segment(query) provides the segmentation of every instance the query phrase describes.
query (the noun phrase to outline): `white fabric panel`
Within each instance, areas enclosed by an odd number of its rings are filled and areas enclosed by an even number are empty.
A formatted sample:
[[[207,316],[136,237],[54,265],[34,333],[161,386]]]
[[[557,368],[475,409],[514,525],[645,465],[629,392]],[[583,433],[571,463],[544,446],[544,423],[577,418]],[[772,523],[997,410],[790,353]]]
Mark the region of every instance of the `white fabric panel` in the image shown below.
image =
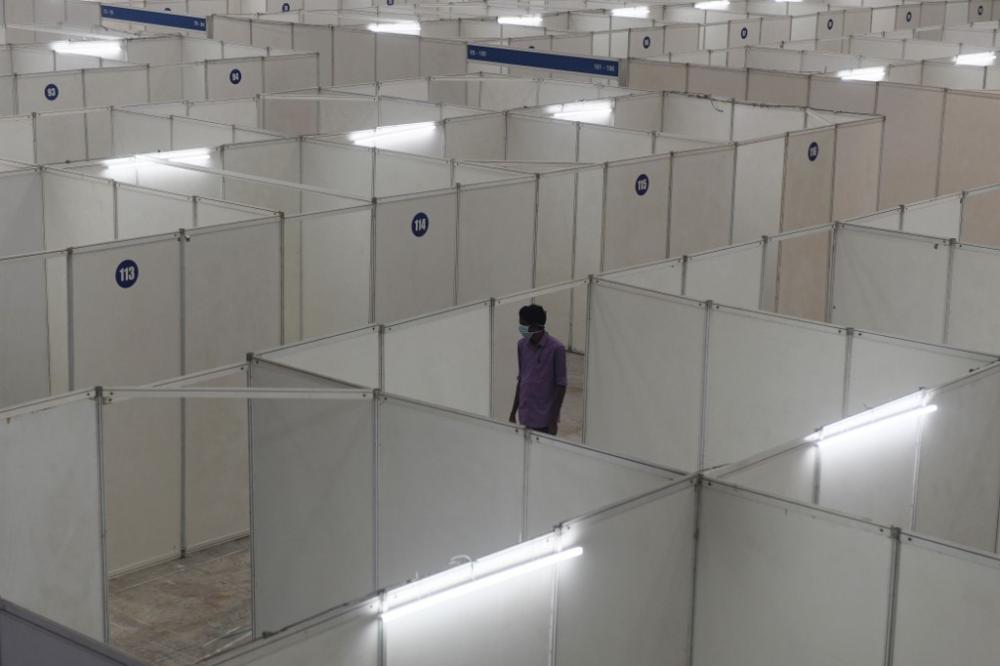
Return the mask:
[[[466,45],[456,41],[445,41],[422,38],[419,41],[419,60],[420,68],[419,75],[424,76],[461,74],[467,72]]]
[[[729,141],[734,104],[681,95],[665,95],[664,102],[662,132],[721,142]]]
[[[263,47],[272,47],[282,49],[292,49],[292,24],[275,23],[264,21],[253,21],[251,38],[254,46]]]
[[[655,159],[607,166],[607,195],[603,237],[603,254],[602,269],[607,270],[645,263],[666,257],[668,224],[667,215],[670,197],[671,160],[669,155]]]
[[[994,306],[997,298],[993,285],[1000,275],[1000,251],[969,246],[956,246],[955,251],[948,314],[948,333],[946,342],[950,345],[992,352],[1000,351],[1000,345],[997,341],[1000,333],[1000,319]]]
[[[451,187],[451,166],[449,162],[380,151],[375,155],[375,197],[383,197],[428,191]]]
[[[900,209],[896,208],[882,212],[873,214],[860,218],[855,218],[850,220],[851,224],[859,225],[877,229],[883,229],[895,231],[900,230]]]
[[[930,235],[940,238],[959,238],[962,204],[962,199],[960,195],[952,195],[909,206],[904,209],[903,218],[903,231],[922,234]]]
[[[56,249],[105,241],[114,238],[114,218],[115,212],[113,182],[62,174],[45,170],[42,174],[43,182],[45,229],[45,242],[48,247]]]
[[[319,68],[320,86],[332,85],[333,80],[332,75],[333,51],[332,28],[325,26],[317,26],[297,24],[292,24],[292,34],[293,48],[300,51],[319,54]]]
[[[375,81],[375,33],[351,28],[334,28],[333,43],[333,85],[342,85]]]
[[[733,216],[732,242],[739,243],[753,240],[765,235],[773,235],[779,232],[784,169],[785,140],[781,138],[768,141],[741,144],[736,147],[736,177]]]
[[[263,85],[263,69],[262,58],[252,60],[238,60],[206,61],[204,65],[206,70],[206,93],[207,99],[215,100],[241,98],[249,97],[264,92]]]
[[[444,123],[445,136],[444,141],[446,152],[443,156],[452,159],[506,160],[505,134],[506,130],[506,118],[502,115],[491,114],[459,119],[451,119]]]
[[[70,403],[0,421],[0,530],[4,535],[4,554],[0,561],[0,594],[33,611],[97,640],[104,640],[104,583],[102,567],[100,480],[96,407],[92,400],[81,399]]]
[[[1000,613],[997,601],[1000,593],[997,561],[924,542],[907,536],[901,542],[898,588],[898,608],[896,612],[894,657],[898,662],[921,666],[928,666],[956,660],[966,664],[989,664],[1000,649],[1000,638],[994,630]]]
[[[150,92],[148,88],[149,79],[145,67],[126,68],[88,69],[82,70],[85,88],[87,105],[93,106],[98,104],[102,105],[119,106],[131,104],[140,104],[150,101]]]
[[[834,174],[834,195],[832,216],[834,220],[841,220],[857,215],[870,212],[878,208],[879,171],[881,158],[882,122],[870,122],[861,124],[838,125],[836,131],[836,140]]]
[[[42,200],[42,176],[33,169],[23,171],[13,171],[0,175],[0,241],[0,256],[8,256],[43,251],[45,243]]]
[[[987,150],[985,138],[998,130],[997,115],[992,96],[980,93],[949,91],[945,112],[943,131],[946,138],[942,145],[939,184],[939,193],[953,192],[961,189],[1000,182],[1000,170],[994,162],[991,151]]]
[[[981,245],[1000,246],[1000,226],[995,223],[997,206],[1000,201],[1000,187],[994,187],[967,193],[964,199],[961,227],[961,241],[968,243],[973,243]]]
[[[87,135],[85,129],[87,117],[83,112],[74,114],[41,114],[36,117],[35,135],[37,156],[37,162],[43,164],[66,161],[77,161],[87,159]],[[36,162],[35,158],[27,161]]]
[[[262,84],[264,93],[270,93],[281,92],[313,88],[319,85],[319,72],[317,55],[302,55],[272,56],[263,59]]]
[[[166,233],[182,228],[190,228],[195,225],[193,204],[191,198],[118,184],[116,206],[117,212],[117,238],[124,239]],[[111,240],[109,238],[93,240]]]
[[[577,140],[576,135],[576,127],[575,123],[517,115],[510,115],[507,122],[507,159],[514,161],[568,162],[576,161]]]
[[[532,435],[529,444],[528,460],[527,505],[525,539],[549,532],[559,523],[570,517],[579,516],[654,490],[665,485],[680,476],[571,446],[545,436]]]
[[[215,367],[242,360],[247,351],[273,346],[281,342],[281,242],[279,224],[265,223],[202,232],[192,231],[184,247],[185,293],[185,372]]]
[[[991,362],[993,357],[911,342],[864,333],[856,333],[852,343],[848,398],[846,409],[848,414],[853,414],[913,392],[921,388],[933,387],[960,377]]]
[[[177,557],[180,553],[182,488],[182,405],[180,400],[134,399],[114,403],[103,408],[104,479],[106,490],[108,571],[113,575]]]
[[[272,352],[260,355],[259,357],[313,373],[327,376],[342,382],[350,383],[365,387],[375,388],[379,386],[380,378],[379,362],[380,336],[376,328],[367,328],[359,331],[346,333],[308,343],[288,347]]]
[[[748,92],[747,99],[772,104],[783,104],[799,106],[804,106],[808,103],[809,81],[806,77],[791,75],[785,73],[751,70],[748,74]]]
[[[318,133],[325,134],[333,134],[375,127],[378,123],[375,100],[358,100],[351,98],[342,102],[335,98],[317,101]],[[302,120],[291,123],[290,119],[294,120],[296,116],[307,114],[303,106],[309,107],[309,103],[304,104],[300,101],[289,101],[282,103],[281,98],[273,97],[266,101],[266,115],[268,129],[276,129],[290,135],[296,134],[295,130]],[[294,117],[290,113],[291,108],[296,112]]]
[[[746,488],[781,497],[808,503],[813,503],[816,473],[817,447],[811,444],[805,444],[786,452],[723,476],[725,481]]]
[[[785,181],[781,225],[782,231],[786,231],[824,224],[831,222],[835,131],[831,127],[810,131],[790,134],[787,139],[784,172]]]
[[[339,617],[329,621],[308,624],[297,629],[282,632],[270,640],[257,641],[245,648],[236,648],[219,657],[219,663],[229,665],[283,666],[291,662],[299,666],[326,666],[331,663],[342,663],[360,666],[377,666],[378,662],[380,623],[376,612],[371,609],[364,609],[360,615],[351,614],[343,618]]]
[[[437,121],[441,119],[441,109],[435,105],[419,101],[388,99],[379,99],[380,115],[379,125],[388,125]],[[381,90],[382,95],[391,94]]]
[[[619,97],[615,101],[613,118],[615,127],[619,128],[646,131],[660,131],[662,120],[662,94],[653,95],[636,95]]]
[[[697,469],[698,460],[705,322],[705,312],[701,306],[682,300],[632,292],[626,289],[596,284],[593,289],[587,356],[588,370],[586,429],[588,443],[609,452],[685,471]],[[662,353],[663,340],[670,340],[671,353]]]
[[[371,400],[285,400],[255,400],[251,402],[251,425],[252,521],[254,576],[254,608],[256,633],[272,632],[334,606],[358,598],[373,588],[373,410]],[[253,386],[274,387],[289,384],[287,375],[263,363],[252,367]],[[314,387],[324,386],[320,380],[314,380]],[[292,386],[303,386],[300,378]]]
[[[0,158],[20,161],[31,163],[35,162],[34,133],[33,121],[30,116],[0,118]]]
[[[305,140],[301,142],[302,178],[303,184],[327,188],[347,195],[368,198],[373,196],[372,183],[372,162],[374,153],[371,149],[312,140]]]
[[[302,268],[302,320],[304,336],[312,336],[355,328],[369,322],[370,300],[371,236],[372,216],[369,208],[343,213],[319,214],[301,218]]]
[[[556,665],[594,666],[615,663],[626,663],[638,666],[679,666],[689,663],[694,550],[695,510],[693,489],[686,487],[665,496],[622,512],[614,512],[573,526],[563,537],[563,547],[581,545],[584,554],[560,566],[559,575],[556,647]]]
[[[684,268],[682,259],[676,259],[638,268],[609,274],[607,278],[613,281],[665,293],[681,295],[683,287],[683,274]]]
[[[440,309],[454,304],[455,295],[456,227],[456,197],[454,193],[381,201],[376,205],[375,256],[375,321],[390,321]],[[427,219],[426,232],[421,236],[414,235],[413,229],[420,226],[421,212]]]
[[[943,337],[948,264],[948,247],[940,241],[912,236],[889,235],[884,232],[845,227],[837,231],[834,274],[832,322],[929,342],[939,342]]]
[[[877,107],[875,112],[886,117],[883,139],[883,155],[880,185],[879,208],[885,208],[902,203],[930,198],[938,193],[936,185],[937,170],[928,165],[936,165],[939,158],[941,122],[944,104],[944,92],[936,89],[881,83],[878,87]],[[954,191],[962,186],[945,188],[960,181],[946,182],[946,172],[942,161],[940,187],[942,192]],[[948,113],[951,118],[962,117],[961,123],[976,122],[963,114]],[[964,152],[961,159],[968,159],[970,153]]]
[[[279,140],[276,141],[227,146],[221,151],[222,166],[225,170],[272,178],[292,183],[300,182],[300,167],[299,144],[297,140]]]
[[[527,290],[532,286],[534,259],[534,245],[536,182],[532,181],[465,188],[459,190],[458,271],[458,302],[463,303],[496,295]]]
[[[730,249],[689,257],[686,269],[685,296],[702,300],[711,300],[732,306],[754,309],[759,307],[761,295],[761,282],[763,255],[763,242],[758,242]]]
[[[727,148],[675,154],[672,169],[673,180],[671,193],[669,256],[675,256],[713,249],[726,245],[730,242],[732,217],[732,202],[735,148]]]
[[[748,139],[770,136],[803,129],[805,122],[805,115],[802,109],[795,109],[737,104],[734,107],[733,132],[732,141],[742,141]]]
[[[881,524],[906,525],[910,524],[913,495],[913,478],[915,459],[923,417],[911,415],[879,422],[824,440],[819,450],[821,471],[819,504],[852,515],[861,516]]]
[[[409,666],[458,666],[472,663],[485,666],[500,666],[513,663],[522,664],[545,663],[549,655],[553,591],[556,576],[555,567],[546,567],[495,586],[491,586],[393,621],[384,628],[387,666],[402,664]],[[561,571],[573,566],[573,562],[558,565]]]
[[[113,385],[135,385],[181,374],[179,245],[176,240],[168,237],[144,242],[123,242],[92,250],[78,251],[72,255],[72,293],[71,314],[73,325],[72,351],[74,386]],[[123,289],[116,282],[121,263],[128,260],[135,262],[138,276],[133,285]]]
[[[718,97],[731,98],[739,100],[745,99],[745,95],[747,78],[745,70],[731,70],[720,67],[711,67],[689,66],[688,92],[694,94],[703,94]]]
[[[0,326],[0,366],[5,369],[0,375],[0,407],[42,398],[50,394],[49,325],[46,306],[46,259],[40,256],[0,260],[0,311],[17,315],[5,316],[3,326]],[[52,289],[60,289],[59,285],[54,284]],[[61,291],[66,291],[62,282]]]
[[[437,316],[423,318],[386,327],[384,336],[385,390],[390,393],[487,416],[490,412],[490,358],[491,350],[490,307],[487,302]],[[412,353],[419,348],[420,354]]]
[[[416,77],[420,76],[419,39],[412,36],[377,33],[375,37],[376,47],[375,59],[376,71],[375,80],[380,81]],[[357,59],[360,55],[356,53],[351,56]]]
[[[704,463],[708,466],[739,461],[840,418],[845,359],[845,339],[837,329],[728,309],[714,309],[711,314],[709,338],[707,407]]]
[[[168,147],[173,150],[178,150],[194,148],[200,148],[206,146],[217,146],[233,142],[234,135],[232,126],[217,124],[210,124],[205,122],[180,118],[173,118],[173,125],[172,144]]]
[[[447,569],[451,557],[464,554],[474,559],[518,542],[522,518],[523,464],[524,441],[520,429],[398,400],[390,399],[379,404],[379,539],[378,586],[386,586]]]
[[[258,219],[272,216],[271,212],[267,210],[241,206],[235,204],[212,201],[199,197],[195,202],[195,219],[197,227],[205,227],[239,221]]]
[[[931,401],[938,406],[937,411],[925,417],[921,443],[916,499],[914,529],[926,534],[976,548],[992,551],[996,548],[997,508],[1000,503],[1000,482],[995,471],[1000,463],[1000,453],[995,445],[998,414],[995,407],[1000,391],[1000,379],[996,372],[986,372],[970,380],[953,386],[932,396]]]
[[[23,114],[85,107],[81,70],[71,70],[71,71],[19,76],[14,80],[17,108],[11,112]],[[55,86],[55,97],[51,97],[54,90],[48,86]],[[134,104],[140,100],[131,100]]]
[[[597,163],[619,159],[625,159],[652,154],[653,144],[653,137],[648,133],[623,130],[582,123],[580,127],[579,142],[579,161]]]
[[[843,663],[876,665],[884,662],[891,541],[878,531],[714,485],[703,488],[699,532],[694,664],[757,666],[812,662]]]
[[[115,154],[121,156],[151,152],[171,146],[171,123],[168,119],[115,110],[112,113],[112,138]]]

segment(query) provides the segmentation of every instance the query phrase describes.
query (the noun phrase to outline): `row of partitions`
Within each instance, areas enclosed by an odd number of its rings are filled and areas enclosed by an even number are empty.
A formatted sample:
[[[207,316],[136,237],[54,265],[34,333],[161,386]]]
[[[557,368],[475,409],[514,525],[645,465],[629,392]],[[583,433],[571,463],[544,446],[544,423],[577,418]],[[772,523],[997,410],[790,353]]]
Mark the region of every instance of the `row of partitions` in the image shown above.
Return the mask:
[[[927,88],[903,84],[845,81],[834,77],[762,70],[737,70],[707,66],[636,60],[629,61],[628,85],[635,88],[709,94],[770,103],[799,104],[817,108],[885,115],[880,184],[879,207],[884,208],[1000,181],[1000,165],[984,137],[997,130],[999,101],[993,96],[979,92]]]
[[[726,244],[738,233],[752,237],[805,223],[817,212],[807,204],[817,192],[830,201],[836,171],[849,183],[873,191],[854,171],[834,169],[834,140],[862,144],[880,129],[878,122],[802,131],[767,141],[507,178],[514,174],[315,140],[239,144],[214,153],[225,171],[157,160],[98,165],[94,172],[133,185],[226,200],[287,213],[282,219],[119,241],[2,260],[4,300],[32,314],[3,329],[10,361],[29,372],[5,384],[5,405],[88,384],[148,381],[235,361],[242,351],[425,313],[461,303]],[[66,238],[89,242],[122,236],[115,195],[131,189],[77,175],[31,172],[9,178],[62,182],[42,192],[78,217],[92,207],[88,229],[64,223]],[[537,118],[496,115],[502,152],[504,126],[524,127],[506,135],[519,140],[506,149],[510,158],[531,159],[531,151],[580,136],[581,146],[616,145],[622,131]],[[476,117],[454,120],[452,134],[436,127],[431,142],[449,138],[449,146],[482,144],[486,140]],[[578,295],[553,305],[559,316],[572,322],[568,343],[582,350],[586,305]],[[357,205],[380,182],[383,187],[444,188],[421,194],[382,197],[373,204]],[[176,218],[158,214],[137,224],[151,234],[179,227],[191,212]],[[164,341],[159,355],[148,356],[148,340],[128,335],[127,328],[140,323]],[[297,183],[308,174],[325,179],[319,186],[352,184],[359,189],[340,193]],[[135,266],[141,278],[121,284],[115,277],[123,261]],[[760,205],[766,188],[775,201],[771,211]],[[811,146],[821,146],[816,160],[810,160]],[[18,192],[25,206],[31,191]],[[448,186],[460,179],[478,184]]]

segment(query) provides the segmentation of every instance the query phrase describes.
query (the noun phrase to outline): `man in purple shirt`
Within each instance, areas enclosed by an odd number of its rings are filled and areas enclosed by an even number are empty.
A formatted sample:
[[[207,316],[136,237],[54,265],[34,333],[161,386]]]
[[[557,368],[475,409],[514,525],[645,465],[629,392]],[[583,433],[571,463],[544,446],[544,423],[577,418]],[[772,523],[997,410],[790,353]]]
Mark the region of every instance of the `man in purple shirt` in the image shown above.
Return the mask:
[[[518,379],[510,421],[516,424],[518,417],[523,426],[553,435],[557,435],[560,412],[567,387],[566,355],[565,346],[545,331],[547,313],[541,306],[533,304],[521,308],[519,312],[519,328],[522,338],[518,343]]]

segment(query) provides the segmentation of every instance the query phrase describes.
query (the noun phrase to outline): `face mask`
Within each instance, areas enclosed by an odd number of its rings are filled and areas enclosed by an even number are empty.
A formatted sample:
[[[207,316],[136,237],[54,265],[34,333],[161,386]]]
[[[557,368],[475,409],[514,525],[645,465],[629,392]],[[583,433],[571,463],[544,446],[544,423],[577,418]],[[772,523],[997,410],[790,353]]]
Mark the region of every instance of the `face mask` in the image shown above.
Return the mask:
[[[535,332],[530,330],[530,325],[519,324],[518,328],[520,335],[525,338],[530,338]]]

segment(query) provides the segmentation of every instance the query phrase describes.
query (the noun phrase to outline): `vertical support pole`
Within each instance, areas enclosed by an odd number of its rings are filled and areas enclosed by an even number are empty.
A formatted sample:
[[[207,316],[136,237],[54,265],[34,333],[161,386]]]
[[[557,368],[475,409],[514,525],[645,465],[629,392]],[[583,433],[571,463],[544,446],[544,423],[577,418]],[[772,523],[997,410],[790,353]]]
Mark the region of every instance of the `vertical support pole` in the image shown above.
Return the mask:
[[[250,596],[251,600],[250,609],[251,639],[256,639],[258,635],[256,614],[256,579],[255,548],[256,538],[254,500],[254,467],[253,444],[253,417],[252,413],[253,405],[252,401],[248,396],[247,401],[247,439],[248,461],[249,510],[250,532]],[[255,362],[254,353],[246,353],[246,388],[253,388],[253,369]]]
[[[489,311],[489,329],[488,333],[489,345],[489,413],[495,418],[502,418],[503,414],[497,414],[495,408],[495,368],[496,350],[495,329],[496,307],[496,299],[491,297],[487,304]]]
[[[894,644],[898,597],[898,589],[901,543],[901,529],[894,526],[890,528],[891,551],[888,596],[888,608],[886,626],[885,651],[884,662],[886,666],[891,666],[894,661]]]
[[[378,574],[380,557],[380,542],[379,535],[380,513],[380,481],[381,477],[380,470],[380,430],[379,426],[381,410],[381,403],[384,399],[380,390],[376,389],[373,393],[372,400],[372,414],[373,418],[372,425],[372,473],[373,489],[372,506],[373,510],[372,519],[372,549],[373,556],[372,567],[372,579],[373,589],[379,589],[379,578]]]
[[[370,232],[369,265],[369,322],[374,323],[376,319],[376,304],[377,256],[376,247],[377,211],[378,207],[377,200],[374,196],[371,200]]]
[[[765,235],[761,237],[761,262],[759,284],[758,310],[765,310],[765,302],[766,284],[768,255],[767,255],[770,239]]]
[[[581,431],[581,442],[587,443],[588,417],[588,402],[590,373],[589,368],[591,360],[593,331],[591,326],[593,305],[593,297],[595,285],[595,276],[589,275],[584,286],[587,290],[586,297],[586,306],[584,352],[583,385]]]
[[[67,368],[68,390],[71,391],[75,390],[75,383],[74,320],[73,311],[74,301],[73,278],[73,248],[71,247],[66,249],[66,282],[67,304]]]
[[[946,281],[946,290],[944,307],[941,344],[948,344],[950,314],[951,310],[951,303],[953,287],[953,279],[956,248],[959,242],[954,238],[947,240],[948,246],[948,251]]]
[[[179,550],[180,558],[185,558],[187,551],[187,537],[186,533],[187,517],[187,489],[186,460],[187,452],[186,429],[186,414],[187,400],[180,398],[180,475]],[[178,232],[177,240],[179,257],[179,319],[180,353],[179,364],[181,377],[186,373],[186,246],[190,239],[186,233],[185,229],[181,228]]]
[[[458,305],[459,297],[460,264],[459,259],[461,248],[461,193],[462,185],[459,183],[455,185],[455,212],[456,220],[454,265],[453,286],[453,305]]]
[[[848,416],[850,392],[850,378],[852,363],[854,335],[862,335],[856,332],[854,328],[849,327],[844,329],[845,337],[845,362],[843,380],[842,402],[841,415],[844,419]]]
[[[699,433],[697,459],[697,469],[701,471],[705,467],[706,431],[708,408],[710,335],[712,312],[717,307],[712,300],[706,300],[703,305],[705,309],[705,316],[703,340],[702,377]]]
[[[843,229],[842,223],[837,222],[833,224],[831,237],[827,283],[826,297],[825,318],[827,322],[833,323],[833,312],[835,308],[834,304],[836,277],[836,266],[838,239]]]
[[[533,233],[533,249],[531,275],[531,287],[537,287],[537,276],[539,237],[540,209],[540,182],[541,174],[535,173],[535,179]]]
[[[602,189],[603,193],[602,200],[599,248],[599,256],[598,273],[604,272],[605,268],[607,212],[608,202],[608,163],[604,162],[602,169]]]
[[[98,493],[100,524],[101,569],[102,589],[102,629],[104,642],[110,642],[110,593],[108,573],[107,516],[107,505],[105,488],[104,455],[104,430],[103,409],[104,403],[103,388],[99,386],[94,389],[94,396],[96,412]]]
[[[518,543],[523,542],[526,538],[528,527],[529,487],[530,463],[531,439],[533,436],[528,428],[518,428],[522,434],[523,443],[522,458],[522,509],[521,522]]]
[[[700,549],[700,527],[702,503],[702,498],[704,491],[704,486],[707,482],[704,477],[700,476],[693,481],[695,497],[694,511],[693,555],[691,564],[692,572],[692,582],[689,619],[688,644],[688,660],[689,666],[695,666],[695,624],[697,603],[698,569],[698,561]]]

